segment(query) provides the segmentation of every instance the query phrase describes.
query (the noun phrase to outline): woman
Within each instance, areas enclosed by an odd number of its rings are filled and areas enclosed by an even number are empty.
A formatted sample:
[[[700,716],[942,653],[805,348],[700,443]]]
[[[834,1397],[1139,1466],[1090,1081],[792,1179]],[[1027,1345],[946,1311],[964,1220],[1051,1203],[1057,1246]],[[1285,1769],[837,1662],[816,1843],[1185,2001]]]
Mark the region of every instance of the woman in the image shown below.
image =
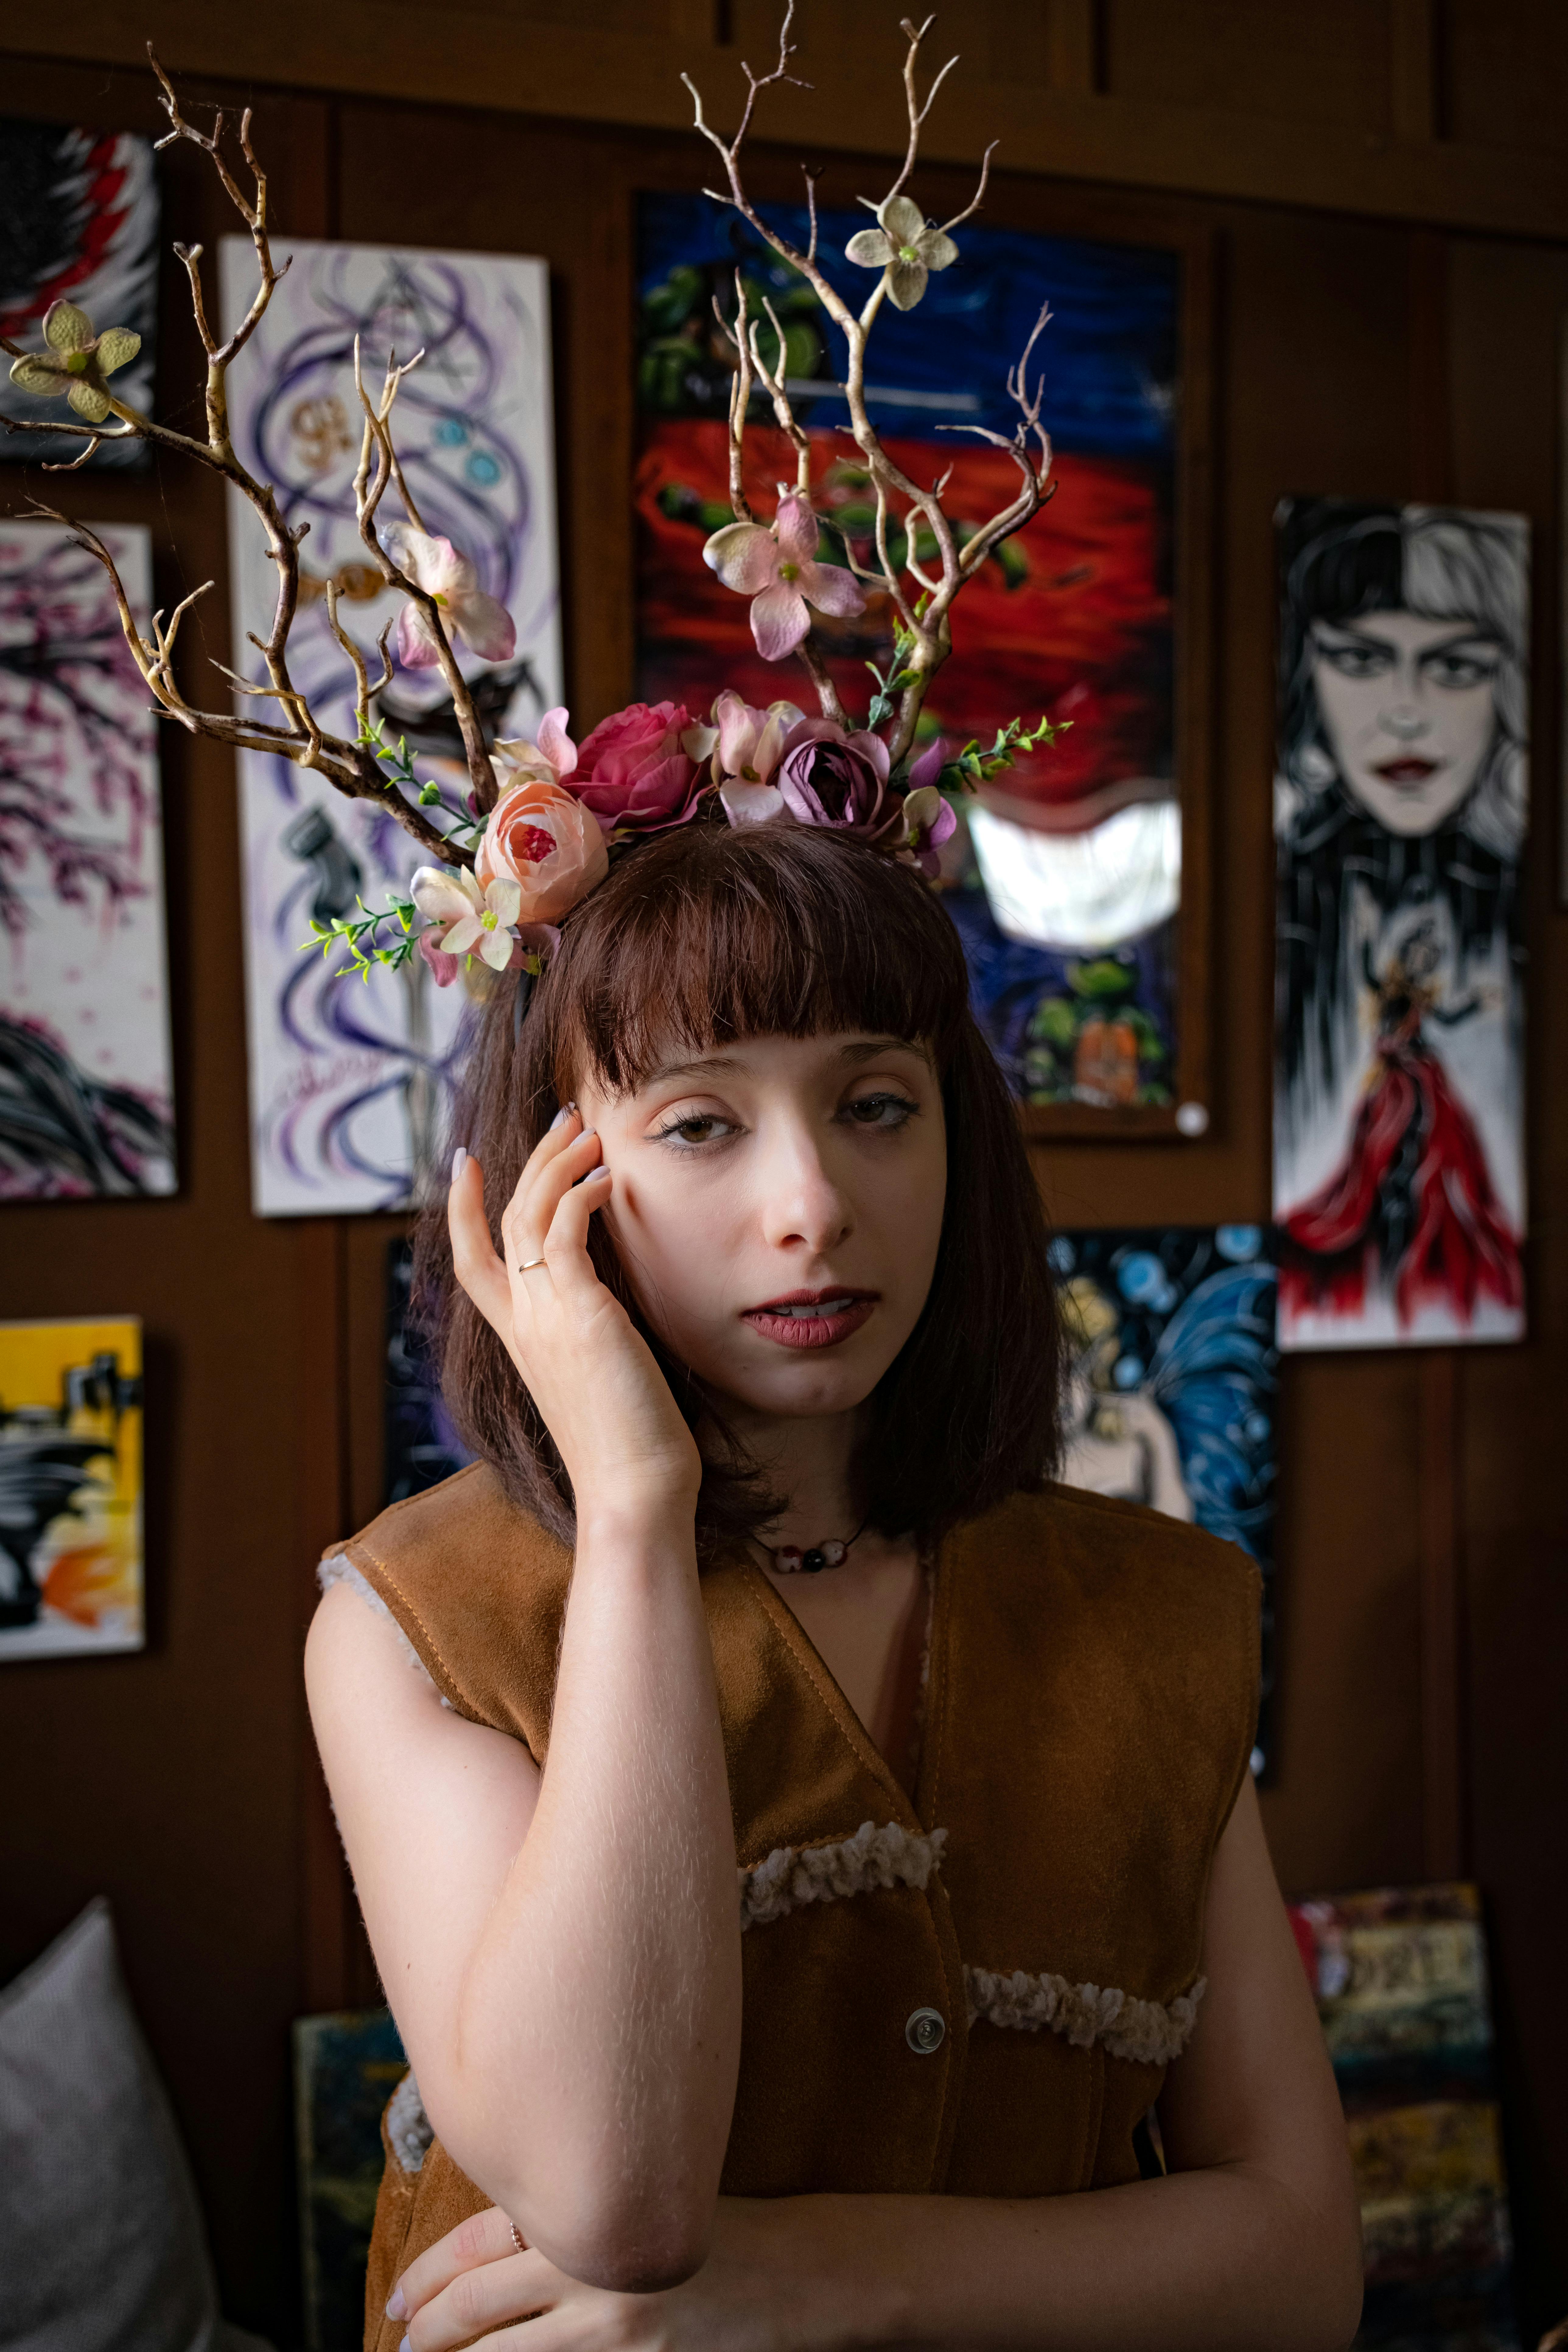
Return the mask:
[[[1306,499],[1281,516],[1283,578],[1276,1203],[1285,1235],[1280,1276],[1284,1311],[1383,1322],[1390,1338],[1434,1308],[1449,1328],[1468,1327],[1481,1299],[1516,1316],[1523,1300],[1517,1234],[1522,1218],[1519,860],[1524,828],[1528,732],[1525,526],[1514,519]],[[1422,1010],[1444,1034],[1411,1033],[1405,944],[1420,932]]]
[[[443,1237],[426,1233],[426,1275],[444,1304],[446,1389],[481,1464],[384,1516],[331,1562],[307,1656],[312,1717],[373,1945],[416,2080],[394,2096],[371,2276],[367,2344],[584,2346],[816,2347],[858,2344],[1342,2347],[1360,2310],[1357,2222],[1342,2123],[1310,1998],[1274,1885],[1247,1766],[1257,1698],[1257,1581],[1240,1553],[1152,1512],[1048,1486],[1058,1360],[1045,1230],[1013,1109],[969,1013],[963,952],[942,908],[908,866],[831,830],[690,825],[625,856],[575,913],[522,1021],[502,999],[486,1013]],[[1156,2098],[1168,2176],[1143,2125]]]

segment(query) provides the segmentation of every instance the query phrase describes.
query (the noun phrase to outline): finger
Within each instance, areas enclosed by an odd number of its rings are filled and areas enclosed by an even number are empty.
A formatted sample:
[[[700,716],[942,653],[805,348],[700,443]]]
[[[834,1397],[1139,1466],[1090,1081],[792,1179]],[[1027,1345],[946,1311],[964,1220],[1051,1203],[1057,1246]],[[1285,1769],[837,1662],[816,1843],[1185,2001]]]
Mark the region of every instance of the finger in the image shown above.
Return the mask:
[[[485,1211],[482,1171],[476,1160],[466,1155],[449,1187],[447,1209],[455,1276],[463,1288],[502,1339],[509,1338],[512,1318],[512,1297],[507,1268],[495,1251]]]
[[[405,2327],[410,2352],[454,2352],[477,2341],[494,2342],[490,2330],[506,2328],[509,2323],[532,2320],[553,2308],[562,2276],[544,2257],[530,2250],[465,2269],[423,2305]]]
[[[584,1304],[601,1292],[599,1277],[587,1251],[588,1232],[593,1214],[608,1204],[614,1192],[613,1172],[603,1167],[595,1169],[562,1198],[542,1247],[551,1282],[562,1301],[578,1300]]]
[[[594,1130],[585,1130],[576,1136],[543,1167],[524,1175],[501,1221],[509,1264],[513,1267],[542,1255],[545,1238],[561,1200],[581,1181],[603,1153],[600,1139]]]
[[[510,2219],[499,2207],[491,2207],[464,2221],[419,2256],[398,2278],[386,2309],[391,2318],[409,2320],[463,2273],[519,2257]]]

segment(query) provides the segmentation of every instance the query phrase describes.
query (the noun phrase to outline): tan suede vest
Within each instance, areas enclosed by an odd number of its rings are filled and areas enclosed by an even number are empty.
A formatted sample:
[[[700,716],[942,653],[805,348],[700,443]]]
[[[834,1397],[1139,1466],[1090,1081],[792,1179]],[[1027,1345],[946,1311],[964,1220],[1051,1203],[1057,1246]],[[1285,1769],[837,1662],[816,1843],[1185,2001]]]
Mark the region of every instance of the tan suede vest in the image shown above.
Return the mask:
[[[949,1536],[937,1556],[921,1759],[912,1805],[768,1578],[744,1560],[714,1568],[702,1579],[730,1777],[740,1878],[744,1997],[741,2074],[721,2187],[738,2197],[867,2191],[1028,2197],[1108,2186],[1138,2178],[1133,2132],[1193,2028],[1208,1870],[1249,1758],[1258,1688],[1258,1577],[1240,1550],[1148,1510],[1056,1486],[1010,1502]],[[520,1738],[543,1766],[571,1556],[507,1501],[489,1470],[478,1466],[384,1513],[341,1551],[391,1612],[446,1698],[459,1714]],[[381,2315],[395,2278],[420,2252],[489,2200],[430,2139],[410,2084],[393,2098],[367,2294],[367,2347],[392,2352],[402,2332]]]

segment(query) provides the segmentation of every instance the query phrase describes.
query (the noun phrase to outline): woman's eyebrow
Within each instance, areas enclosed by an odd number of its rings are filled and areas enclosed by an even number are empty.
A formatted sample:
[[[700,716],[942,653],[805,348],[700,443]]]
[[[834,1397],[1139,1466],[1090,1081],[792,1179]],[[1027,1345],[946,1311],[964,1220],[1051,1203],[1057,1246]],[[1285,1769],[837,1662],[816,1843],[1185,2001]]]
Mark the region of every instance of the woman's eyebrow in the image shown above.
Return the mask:
[[[929,1062],[930,1055],[924,1045],[919,1042],[889,1034],[877,1038],[857,1041],[841,1049],[840,1058],[847,1063],[857,1065],[871,1061],[889,1051],[906,1052]]]
[[[1474,646],[1491,651],[1500,650],[1500,641],[1483,629],[1471,626],[1459,626],[1455,634],[1419,649],[1416,656],[1418,660],[1451,652],[1461,646]]]
[[[744,1066],[742,1057],[731,1055],[710,1055],[681,1062],[660,1065],[639,1082],[637,1090],[641,1091],[678,1079],[687,1079],[709,1074],[730,1074]]]
[[[1313,620],[1311,629],[1313,636],[1321,641],[1343,640],[1373,646],[1380,650],[1398,652],[1399,648],[1394,640],[1380,635],[1373,629],[1363,628],[1352,622],[1330,620],[1320,617]]]

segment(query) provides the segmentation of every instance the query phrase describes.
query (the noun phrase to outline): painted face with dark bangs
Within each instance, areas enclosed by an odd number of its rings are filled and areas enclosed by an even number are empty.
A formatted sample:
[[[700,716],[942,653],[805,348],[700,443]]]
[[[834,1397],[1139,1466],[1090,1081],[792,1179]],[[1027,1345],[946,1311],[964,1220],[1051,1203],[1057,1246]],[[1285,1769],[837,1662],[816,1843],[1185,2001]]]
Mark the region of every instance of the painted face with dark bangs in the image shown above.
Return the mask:
[[[931,1287],[940,1240],[946,1188],[946,1138],[940,1080],[927,1051],[900,1038],[848,1031],[803,1038],[757,1037],[704,1051],[677,1045],[637,1087],[620,1095],[584,1080],[577,1098],[616,1180],[605,1220],[644,1313],[675,1355],[702,1381],[742,1434],[767,1420],[843,1413],[866,1401],[914,1328]]]

